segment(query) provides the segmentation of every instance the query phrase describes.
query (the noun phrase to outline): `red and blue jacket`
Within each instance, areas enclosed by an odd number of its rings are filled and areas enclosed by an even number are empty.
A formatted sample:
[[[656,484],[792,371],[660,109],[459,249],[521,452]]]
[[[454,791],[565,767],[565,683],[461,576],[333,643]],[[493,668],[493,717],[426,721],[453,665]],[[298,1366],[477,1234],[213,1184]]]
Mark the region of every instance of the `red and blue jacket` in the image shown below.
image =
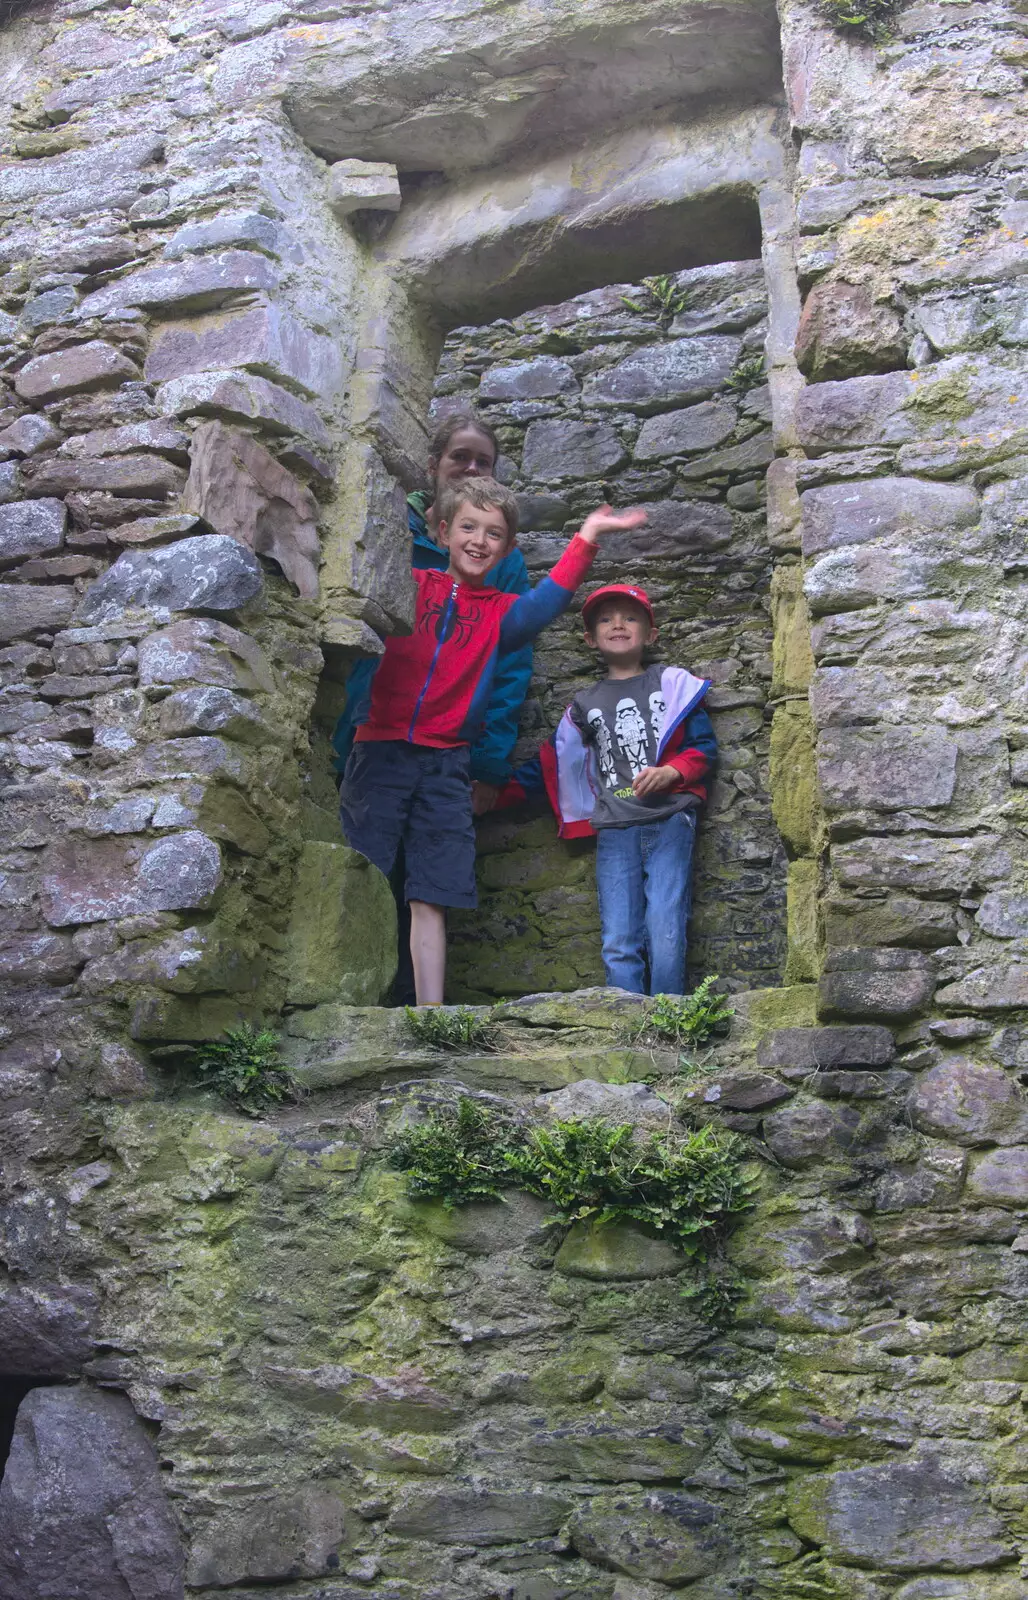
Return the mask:
[[[437,749],[472,743],[481,728],[489,701],[497,663],[509,653],[520,650],[569,606],[595,556],[595,546],[576,534],[548,576],[523,596],[459,583],[435,568],[414,572],[417,589],[414,629],[408,637],[389,636],[366,698],[366,706],[357,707],[356,742],[400,740]]]
[[[550,739],[540,749],[538,756],[516,769],[512,779],[502,788],[496,807],[502,809],[544,792],[557,818],[560,838],[591,837],[595,832],[590,822],[599,790],[595,751],[584,739],[568,708]],[[713,727],[702,703],[711,685],[710,680],[700,679],[682,668],[664,667],[660,684],[665,703],[664,719],[657,752],[657,764],[675,767],[680,775],[676,790],[694,795],[700,805],[707,801],[706,781],[717,761],[717,743]]]

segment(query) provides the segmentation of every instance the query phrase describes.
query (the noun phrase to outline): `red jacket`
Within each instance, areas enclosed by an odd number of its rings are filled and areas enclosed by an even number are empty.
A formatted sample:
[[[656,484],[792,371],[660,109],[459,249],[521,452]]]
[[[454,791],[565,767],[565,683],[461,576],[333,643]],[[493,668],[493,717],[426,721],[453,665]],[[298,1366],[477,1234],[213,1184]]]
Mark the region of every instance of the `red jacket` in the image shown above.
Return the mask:
[[[525,595],[516,595],[455,582],[443,571],[428,569],[413,572],[417,593],[414,627],[410,637],[389,636],[365,706],[358,707],[355,741],[399,740],[442,749],[472,742],[483,724],[497,658],[524,646],[569,606],[595,555],[595,546],[575,535],[548,576]]]

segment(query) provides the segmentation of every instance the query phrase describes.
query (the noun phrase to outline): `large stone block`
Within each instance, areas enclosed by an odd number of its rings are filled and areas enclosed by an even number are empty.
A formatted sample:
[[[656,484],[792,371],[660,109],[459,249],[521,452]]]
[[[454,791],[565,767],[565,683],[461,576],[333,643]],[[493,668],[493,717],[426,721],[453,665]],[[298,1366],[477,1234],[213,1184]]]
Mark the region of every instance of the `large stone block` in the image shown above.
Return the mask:
[[[103,839],[84,844],[69,838],[52,846],[47,855],[41,882],[41,897],[47,922],[56,927],[112,920],[159,910],[202,909],[210,905],[222,882],[221,853],[216,843],[198,830],[189,830],[157,840]]]
[[[804,592],[810,612],[816,616],[865,608],[877,601],[910,599],[927,593],[939,583],[939,560],[932,555],[904,546],[893,547],[871,544],[864,546],[839,548],[824,554],[809,567],[804,577]]]
[[[629,1223],[576,1223],[569,1231],[554,1259],[555,1270],[565,1276],[600,1281],[637,1281],[681,1273],[685,1266],[685,1258],[669,1241],[649,1234]]]
[[[555,1494],[525,1490],[495,1490],[454,1487],[437,1491],[415,1491],[405,1497],[389,1517],[387,1528],[391,1534],[445,1544],[467,1544],[480,1547],[549,1537],[556,1533],[570,1510],[570,1499]]]
[[[703,400],[727,381],[740,357],[742,345],[739,339],[723,334],[667,342],[638,350],[615,365],[591,375],[584,384],[583,397],[588,404],[657,412]]]
[[[852,546],[896,534],[941,533],[973,526],[979,514],[978,496],[966,485],[934,483],[912,478],[886,477],[830,485],[805,491],[800,497],[803,554],[810,556],[841,546]]]
[[[995,961],[991,964],[971,971],[964,977],[939,989],[935,997],[941,1008],[959,1011],[971,1010],[1002,1011],[1028,1007],[1028,965],[1016,962]]]
[[[0,569],[13,565],[24,558],[43,555],[56,551],[63,545],[67,518],[66,510],[62,502],[56,499],[35,499],[0,506]]]
[[[898,372],[809,385],[800,395],[797,407],[797,426],[801,444],[812,455],[848,447],[909,445],[919,440],[944,442],[948,448],[942,453],[929,451],[927,459],[957,463],[968,458],[966,440],[993,450],[1028,424],[1028,390],[1012,381],[1010,371],[974,357],[954,357],[914,372]],[[911,464],[924,456],[924,450],[911,452]],[[901,464],[906,463],[908,451],[901,452]]]
[[[22,475],[27,491],[33,494],[59,496],[85,491],[102,491],[118,496],[137,496],[149,499],[168,499],[177,495],[186,484],[183,469],[160,456],[140,452],[120,456],[116,455],[73,459],[58,455],[25,463]]]
[[[241,367],[256,369],[262,376],[297,387],[310,396],[331,400],[338,392],[342,378],[340,349],[335,342],[304,327],[286,312],[274,306],[261,306],[231,315],[211,315],[192,322],[175,322],[156,328],[144,371],[147,380],[160,383],[190,374]]]
[[[220,255],[187,259],[153,267],[125,276],[85,297],[79,309],[84,316],[95,316],[126,308],[177,310],[181,312],[211,309],[256,291],[271,291],[277,287],[279,276],[277,267],[263,255],[244,251],[227,250]]]
[[[896,888],[929,894],[964,895],[980,883],[1001,882],[1009,878],[1012,866],[1009,854],[1002,845],[968,839],[904,835],[897,838],[877,837],[833,843],[831,855],[833,869],[840,883],[851,888]]]
[[[200,424],[193,436],[190,473],[184,500],[211,528],[276,561],[303,598],[314,599],[319,593],[318,570],[320,547],[317,530],[318,508],[313,496],[285,467],[251,436],[216,421]]]
[[[39,632],[54,632],[66,626],[70,620],[77,598],[73,588],[64,585],[42,586],[23,584],[7,584],[0,586],[0,645]]]
[[[604,423],[556,420],[535,422],[529,427],[525,440],[522,469],[524,476],[544,482],[602,477],[625,463],[626,452],[613,428]]]
[[[890,812],[908,807],[935,808],[948,805],[954,793],[958,747],[956,741],[936,726],[902,727],[825,729],[818,743],[818,780],[825,805],[831,809],[860,808]]]
[[[198,617],[183,619],[142,639],[137,647],[139,682],[142,687],[192,682],[249,693],[275,690],[275,679],[270,663],[258,644],[249,636],[215,619]]]
[[[906,365],[906,342],[901,318],[892,307],[875,300],[868,287],[835,280],[815,285],[804,304],[796,339],[796,359],[801,371],[815,382],[847,378],[858,374],[888,371]]]
[[[157,408],[166,416],[214,415],[230,420],[257,421],[277,433],[297,433],[320,449],[326,449],[332,444],[327,428],[314,407],[278,385],[255,375],[228,370],[201,373],[171,380],[159,386],[156,398]]]
[[[634,1577],[651,1578],[678,1588],[715,1571],[727,1554],[716,1507],[696,1496],[664,1490],[644,1496],[599,1496],[583,1504],[572,1519],[570,1534],[572,1545],[583,1556],[601,1566]]]
[[[926,1455],[916,1460],[884,1463],[803,1478],[791,1490],[789,1520],[800,1536],[820,1546],[829,1557],[901,1573],[926,1569],[958,1572],[996,1564],[1012,1552],[1003,1525],[974,1485],[934,1455]]]
[[[328,204],[338,217],[346,217],[359,210],[369,210],[394,213],[400,209],[401,193],[396,167],[389,163],[345,159],[332,164],[329,170],[328,185]]]
[[[635,460],[650,461],[716,447],[731,435],[737,422],[736,407],[725,399],[718,399],[650,417],[644,423],[634,450]]]
[[[805,1103],[793,1104],[772,1112],[764,1118],[764,1138],[774,1157],[786,1167],[796,1169],[805,1168],[857,1153],[860,1124],[860,1112],[849,1105],[830,1104],[820,1099]]]
[[[537,1432],[526,1441],[517,1454],[544,1480],[567,1478],[578,1481],[653,1483],[683,1479],[692,1473],[709,1448],[711,1440],[709,1430],[674,1419],[656,1427],[638,1428],[593,1423],[584,1427],[561,1427],[548,1432]]]
[[[897,970],[875,970],[869,966],[863,969],[823,972],[818,985],[818,1015],[827,1020],[839,1018],[872,1019],[897,1019],[914,1015],[925,1008],[931,999],[935,988],[935,979],[930,971],[916,967]]]
[[[1028,1141],[1028,1105],[1013,1081],[1000,1068],[978,1064],[960,1056],[950,1056],[919,1077],[909,1099],[911,1122],[921,1131],[968,1146],[987,1144],[1011,1145]]]
[[[78,622],[89,624],[112,620],[129,608],[149,609],[158,614],[193,610],[231,612],[245,606],[261,589],[263,578],[259,562],[250,550],[230,536],[219,534],[186,538],[173,546],[125,551],[104,576],[89,587],[78,609]]]
[[[218,734],[247,743],[262,743],[270,738],[269,728],[251,702],[226,687],[205,686],[179,690],[161,702],[158,724],[162,737],[173,738],[194,735]]]
[[[511,401],[547,398],[563,394],[577,394],[580,385],[571,366],[555,356],[541,355],[529,360],[499,363],[486,369],[479,383],[478,399],[489,401]]]
[[[340,1495],[328,1486],[312,1485],[291,1492],[271,1494],[253,1504],[217,1514],[193,1539],[186,1575],[191,1586],[225,1588],[242,1582],[279,1583],[302,1577],[319,1577],[339,1569],[339,1548],[345,1532],[345,1511]]]
[[[31,360],[17,373],[14,387],[21,398],[30,402],[44,402],[56,400],[80,391],[113,387],[125,380],[139,377],[138,367],[120,351],[102,340],[95,340],[79,345],[73,345],[52,354],[42,355]]]
[[[46,159],[14,161],[0,172],[0,205],[18,205],[48,196],[60,198],[78,194],[94,210],[103,210],[106,206],[132,202],[139,193],[139,172],[163,156],[164,140],[162,133],[143,133],[127,138],[94,143],[87,150],[78,150]],[[85,257],[73,257],[68,264],[58,261],[49,269],[56,271],[87,271],[117,265],[100,247],[109,241],[98,241]]]
[[[757,1060],[760,1065],[772,1067],[797,1067],[812,1071],[845,1068],[880,1068],[889,1066],[896,1052],[892,1033],[885,1027],[863,1026],[844,1026],[825,1028],[785,1028],[776,1030],[760,1042],[757,1049]]]
[[[81,1286],[47,1284],[33,1284],[22,1287],[8,1285],[0,1289],[0,1347],[4,1369],[22,1376],[51,1378],[78,1375],[83,1365],[93,1354],[95,1344],[93,1333],[98,1301],[95,1291]]]
[[[287,998],[291,1004],[308,1005],[330,1002],[353,1005],[381,1005],[395,977],[397,961],[397,926],[395,902],[386,878],[365,858],[342,844],[310,842],[303,847],[297,869],[287,947],[288,979]]]
[[[1021,1209],[1028,1204],[1028,1146],[992,1150],[973,1158],[967,1182],[967,1197],[981,1204]]]
[[[33,1389],[19,1408],[10,1454],[0,1489],[0,1589],[7,1600],[43,1600],[47,1596],[101,1597],[106,1600],[183,1600],[183,1559],[179,1535],[165,1496],[164,1485],[153,1445],[124,1395],[81,1387]]]

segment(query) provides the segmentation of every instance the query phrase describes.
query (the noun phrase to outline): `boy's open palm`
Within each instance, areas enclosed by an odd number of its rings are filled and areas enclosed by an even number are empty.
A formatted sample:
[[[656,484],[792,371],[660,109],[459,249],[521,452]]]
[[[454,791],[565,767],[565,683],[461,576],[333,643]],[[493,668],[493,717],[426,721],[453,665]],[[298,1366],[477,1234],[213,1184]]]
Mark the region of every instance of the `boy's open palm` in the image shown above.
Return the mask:
[[[600,536],[609,533],[630,530],[644,525],[647,520],[647,512],[641,508],[634,508],[621,512],[616,512],[607,504],[593,512],[585,519],[579,533],[580,537],[592,544],[596,544]]]

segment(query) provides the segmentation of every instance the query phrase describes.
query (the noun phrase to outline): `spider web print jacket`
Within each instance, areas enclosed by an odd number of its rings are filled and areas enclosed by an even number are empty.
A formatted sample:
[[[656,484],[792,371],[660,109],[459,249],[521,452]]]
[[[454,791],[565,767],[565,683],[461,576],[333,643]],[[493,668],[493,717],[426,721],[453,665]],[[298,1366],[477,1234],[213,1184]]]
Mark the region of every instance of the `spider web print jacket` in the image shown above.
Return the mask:
[[[595,546],[575,535],[548,576],[524,596],[459,583],[435,568],[414,572],[417,589],[414,630],[409,637],[390,636],[370,687],[367,706],[358,708],[357,741],[400,740],[434,748],[447,748],[473,742],[483,723],[498,658],[522,648],[568,607],[595,557]]]
[[[557,818],[559,837],[569,839],[595,835],[590,822],[600,787],[594,749],[584,741],[569,707],[551,738],[540,749],[538,756],[518,768],[500,793],[496,809],[503,809],[544,791]],[[702,805],[707,799],[706,781],[717,759],[717,745],[712,725],[702,705],[712,680],[700,679],[681,667],[664,667],[660,683],[665,702],[664,721],[657,752],[657,764],[674,766],[680,774],[677,789],[693,794]]]

